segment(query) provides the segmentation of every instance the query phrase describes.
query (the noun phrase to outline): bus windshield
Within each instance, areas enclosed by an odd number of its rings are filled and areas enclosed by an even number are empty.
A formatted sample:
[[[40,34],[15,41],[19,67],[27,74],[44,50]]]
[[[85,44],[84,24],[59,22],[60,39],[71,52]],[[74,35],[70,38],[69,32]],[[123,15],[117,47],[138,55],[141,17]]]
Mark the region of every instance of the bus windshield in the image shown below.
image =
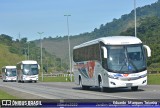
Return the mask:
[[[146,61],[144,51],[142,47],[142,44],[137,44],[139,45],[129,45],[113,46],[109,46],[107,47],[108,51],[108,56],[107,63],[108,67],[107,65],[109,71],[117,73],[134,73],[142,71],[146,69],[146,64],[145,59]]]
[[[6,69],[6,76],[13,77],[11,76],[16,76],[16,69]]]
[[[38,65],[36,64],[24,64],[23,67],[24,67],[23,70],[24,68],[23,73],[25,75],[37,75],[38,73]]]

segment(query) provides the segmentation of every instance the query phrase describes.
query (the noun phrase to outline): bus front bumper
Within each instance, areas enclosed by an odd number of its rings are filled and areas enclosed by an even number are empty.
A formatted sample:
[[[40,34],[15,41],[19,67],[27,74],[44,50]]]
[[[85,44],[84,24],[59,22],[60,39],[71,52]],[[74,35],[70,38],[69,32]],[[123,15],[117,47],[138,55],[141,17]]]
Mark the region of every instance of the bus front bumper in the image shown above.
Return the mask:
[[[23,81],[37,81],[38,80],[38,76],[23,76]]]
[[[115,79],[109,78],[109,87],[111,88],[124,87],[128,87],[139,86],[143,86],[147,85],[147,77],[143,77],[145,78],[140,78],[135,80],[131,80],[125,81],[119,79]]]

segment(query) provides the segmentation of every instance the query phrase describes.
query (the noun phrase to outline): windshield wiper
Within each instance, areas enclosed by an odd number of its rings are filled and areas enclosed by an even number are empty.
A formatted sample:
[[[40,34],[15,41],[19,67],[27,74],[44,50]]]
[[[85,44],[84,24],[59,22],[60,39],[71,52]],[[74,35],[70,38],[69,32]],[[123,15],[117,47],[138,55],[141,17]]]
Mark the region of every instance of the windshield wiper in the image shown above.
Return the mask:
[[[124,66],[128,66],[127,65],[125,61],[124,63],[120,69],[119,71],[121,72]]]
[[[119,71],[123,71],[122,70],[124,66],[128,66],[128,61],[127,57],[128,59],[127,55],[127,51],[125,51],[125,57],[123,61],[124,61],[124,64],[122,66]]]
[[[133,62],[132,60],[128,59],[129,63],[132,63],[130,64],[134,67],[137,72],[138,70],[136,66]]]

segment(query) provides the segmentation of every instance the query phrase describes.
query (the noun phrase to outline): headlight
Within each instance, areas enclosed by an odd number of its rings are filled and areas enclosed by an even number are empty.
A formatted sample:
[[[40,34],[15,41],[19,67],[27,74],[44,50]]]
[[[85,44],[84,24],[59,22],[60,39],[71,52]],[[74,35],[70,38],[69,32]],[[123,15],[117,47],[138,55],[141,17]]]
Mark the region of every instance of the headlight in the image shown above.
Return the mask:
[[[117,76],[109,75],[108,73],[108,77],[114,79],[118,79],[118,77]]]
[[[146,74],[144,74],[138,77],[143,78],[147,76],[147,72]]]

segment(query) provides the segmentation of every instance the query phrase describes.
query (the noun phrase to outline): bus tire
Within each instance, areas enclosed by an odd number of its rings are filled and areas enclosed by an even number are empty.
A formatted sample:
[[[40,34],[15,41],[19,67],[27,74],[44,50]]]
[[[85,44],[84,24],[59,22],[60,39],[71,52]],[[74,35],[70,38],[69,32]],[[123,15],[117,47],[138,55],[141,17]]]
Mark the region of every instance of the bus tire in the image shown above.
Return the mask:
[[[85,90],[89,90],[90,86],[83,86],[84,91]]]
[[[84,90],[88,90],[90,87],[91,86],[86,86],[82,85],[82,80],[80,76],[79,79],[79,84],[83,91]]]
[[[133,86],[135,87],[131,87],[132,92],[133,91],[137,91],[138,90],[138,86]]]
[[[79,78],[79,84],[82,90],[86,89],[85,88],[82,84],[82,81],[80,76]]]
[[[105,89],[102,84],[102,80],[100,76],[99,75],[98,81],[99,81],[98,85],[99,83],[99,90],[100,92],[104,92],[105,90]]]
[[[79,84],[82,89],[82,81],[80,75],[79,77]]]
[[[102,82],[99,82],[99,90],[100,92],[104,92],[104,88],[105,89],[102,85]]]

